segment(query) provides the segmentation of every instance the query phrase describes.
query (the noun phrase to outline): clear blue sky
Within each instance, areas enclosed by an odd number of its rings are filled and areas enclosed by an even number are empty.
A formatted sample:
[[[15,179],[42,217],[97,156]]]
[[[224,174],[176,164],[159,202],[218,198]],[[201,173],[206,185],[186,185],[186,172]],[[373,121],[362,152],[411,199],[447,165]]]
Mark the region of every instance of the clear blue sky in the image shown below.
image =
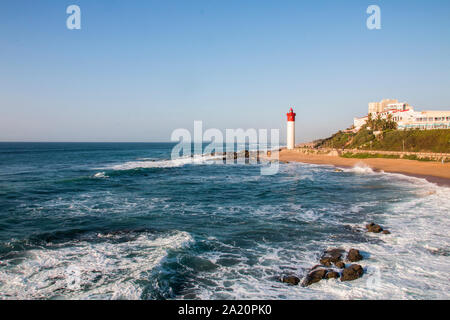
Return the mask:
[[[193,120],[203,120],[206,128],[280,128],[284,141],[286,113],[291,105],[297,113],[297,141],[306,141],[328,135],[351,124],[354,116],[363,116],[367,110],[367,103],[385,98],[398,98],[422,109],[450,109],[450,1],[360,1],[343,1],[185,0],[181,1],[55,0],[2,0],[0,4],[0,141],[168,141],[174,128],[193,128]],[[80,5],[82,14],[82,30],[66,29],[66,7],[72,4]],[[366,29],[366,8],[373,3],[381,7],[382,30]]]

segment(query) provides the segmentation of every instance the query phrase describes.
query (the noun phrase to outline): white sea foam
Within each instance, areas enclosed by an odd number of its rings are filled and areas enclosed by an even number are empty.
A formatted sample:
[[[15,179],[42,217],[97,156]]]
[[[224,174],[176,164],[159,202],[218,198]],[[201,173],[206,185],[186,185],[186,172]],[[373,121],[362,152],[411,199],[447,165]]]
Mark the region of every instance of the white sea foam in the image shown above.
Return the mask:
[[[97,178],[108,178],[108,177],[105,172],[99,172],[93,175],[95,176],[92,177]]]
[[[7,265],[3,265],[0,271],[0,299],[43,299],[54,298],[77,299],[139,299],[143,289],[139,282],[148,280],[150,272],[160,263],[170,249],[177,249],[192,241],[191,236],[185,232],[172,232],[163,236],[156,237],[148,233],[142,233],[129,241],[123,242],[108,241],[109,238],[117,237],[117,235],[98,235],[99,241],[74,241],[57,245],[51,245],[45,248],[29,250],[25,252],[21,262],[15,265],[13,261],[6,261]]]
[[[237,254],[234,258],[236,263],[230,266],[222,265],[213,272],[203,276],[215,282],[213,289],[199,284],[195,286],[196,295],[202,299],[404,299],[450,299],[450,293],[450,239],[447,233],[450,227],[450,188],[440,187],[423,179],[388,173],[374,173],[362,170],[378,177],[399,190],[399,198],[389,203],[383,203],[384,213],[376,215],[375,220],[391,231],[391,235],[360,233],[367,241],[346,240],[338,237],[331,237],[313,241],[304,244],[290,243],[285,246],[280,244],[276,247],[261,242],[241,256]],[[322,249],[327,247],[358,248],[364,254],[364,260],[359,262],[366,271],[361,279],[349,282],[342,282],[338,280],[324,280],[309,287],[289,286],[276,280],[277,275],[289,274],[305,275],[306,270],[317,264]],[[362,213],[364,207],[381,205],[375,197],[373,201],[352,206],[349,211],[353,214]],[[215,263],[225,256],[222,251],[205,253],[204,258]],[[259,215],[279,214],[275,208],[269,206],[260,208],[254,212]],[[321,215],[313,214],[302,218],[307,221],[319,218]],[[246,256],[257,256],[257,263],[248,263]],[[357,229],[363,230],[364,223],[352,225]],[[303,215],[308,215],[308,210],[296,209]],[[235,246],[234,251],[239,252],[241,248]],[[292,217],[286,216],[287,221]]]
[[[121,164],[117,164],[103,169],[122,170],[127,170],[143,168],[163,168],[180,167],[189,164],[212,164],[216,163],[216,160],[222,160],[224,155],[216,155],[204,154],[202,155],[196,155],[192,157],[188,156],[182,157],[175,159],[170,159],[160,160],[153,158],[139,158],[135,161],[129,161]],[[261,146],[256,144],[255,145],[251,145],[247,148],[250,152],[254,152],[261,148]],[[245,151],[245,146],[238,146],[237,151],[242,153],[244,149]],[[266,150],[277,150],[279,147],[270,147]],[[226,152],[234,152],[234,150],[230,150]]]
[[[422,179],[396,174],[368,171],[357,172],[347,169],[357,175],[334,175],[336,179],[342,179],[343,183],[358,182],[367,176],[382,186],[386,184],[399,190],[397,199],[387,203],[380,203],[375,192],[372,199],[350,204],[349,208],[327,203],[311,208],[294,203],[254,206],[233,206],[225,205],[216,209],[217,214],[239,214],[240,210],[246,210],[255,216],[267,219],[284,217],[287,223],[299,221],[313,223],[320,220],[339,225],[344,214],[363,214],[366,207],[381,207],[385,212],[375,215],[376,221],[391,231],[392,235],[362,234],[367,241],[351,241],[338,237],[326,237],[322,239],[279,243],[275,246],[263,241],[247,248],[228,242],[223,244],[215,237],[208,237],[208,241],[218,249],[197,255],[218,265],[217,269],[197,272],[195,276],[206,281],[194,281],[193,290],[197,298],[208,299],[226,298],[259,299],[449,299],[450,285],[448,281],[450,271],[449,262],[450,241],[446,233],[450,226],[450,189],[437,186]],[[0,267],[0,298],[43,298],[63,296],[67,298],[139,298],[143,287],[136,282],[147,280],[149,272],[161,263],[170,248],[178,248],[192,240],[188,233],[178,232],[172,235],[155,238],[145,233],[133,240],[123,243],[81,241],[54,247],[28,251],[24,260],[16,266],[9,265]],[[359,248],[366,257],[360,263],[367,271],[362,278],[354,281],[324,280],[309,287],[289,286],[276,280],[276,276],[291,273],[303,276],[307,269],[318,263],[318,259],[322,249],[328,247]],[[308,176],[312,181],[328,168],[304,165],[295,166],[290,164],[284,168],[293,174],[283,180],[296,182]],[[234,264],[228,265],[219,263],[220,259],[235,260]],[[114,234],[99,234],[99,238],[115,238]],[[351,226],[362,229],[364,223]],[[77,277],[82,280],[68,286]],[[192,203],[186,203],[187,208],[195,207]]]
[[[357,163],[354,167],[350,168],[346,168],[342,170],[345,172],[351,172],[359,174],[373,174],[374,172],[372,168],[365,164],[361,162],[359,163]]]
[[[184,157],[176,159],[168,160],[156,160],[158,161],[153,160],[147,161],[149,160],[141,161],[131,161],[121,164],[114,165],[109,169],[116,170],[128,170],[142,168],[163,168],[178,167],[183,166],[189,164],[207,164],[211,163],[215,160],[221,159],[221,157],[215,156],[200,156],[198,157]]]

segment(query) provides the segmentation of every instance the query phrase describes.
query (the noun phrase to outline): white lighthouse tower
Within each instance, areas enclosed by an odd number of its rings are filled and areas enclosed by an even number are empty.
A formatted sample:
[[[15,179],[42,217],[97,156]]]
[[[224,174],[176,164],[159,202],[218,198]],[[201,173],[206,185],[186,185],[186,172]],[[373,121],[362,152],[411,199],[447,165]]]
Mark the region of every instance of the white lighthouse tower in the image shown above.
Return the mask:
[[[287,114],[287,149],[290,150],[294,149],[295,145],[295,118],[296,114],[294,113],[292,108],[290,108],[290,110]]]

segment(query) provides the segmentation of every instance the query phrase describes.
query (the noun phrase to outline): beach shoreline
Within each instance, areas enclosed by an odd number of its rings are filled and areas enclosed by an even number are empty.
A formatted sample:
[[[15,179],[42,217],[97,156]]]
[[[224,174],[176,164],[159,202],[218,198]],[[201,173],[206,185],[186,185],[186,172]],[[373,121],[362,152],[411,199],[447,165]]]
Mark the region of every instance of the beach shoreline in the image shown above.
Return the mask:
[[[334,155],[314,154],[306,154],[292,150],[282,149],[279,153],[279,160],[283,162],[299,162],[313,164],[332,165],[338,167],[342,167],[346,168],[353,167],[357,165],[364,165],[369,167],[376,172],[382,171],[392,173],[403,174],[409,176],[425,179],[430,182],[443,186],[450,187],[450,163],[430,162],[426,162],[414,160],[377,158],[358,159],[354,158],[345,158]]]

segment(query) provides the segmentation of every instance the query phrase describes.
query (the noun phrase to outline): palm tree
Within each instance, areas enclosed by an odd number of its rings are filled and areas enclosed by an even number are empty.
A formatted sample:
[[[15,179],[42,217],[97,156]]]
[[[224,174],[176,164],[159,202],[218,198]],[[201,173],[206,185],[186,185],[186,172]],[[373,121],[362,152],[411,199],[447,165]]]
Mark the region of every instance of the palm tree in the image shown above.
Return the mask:
[[[383,123],[383,119],[381,118],[381,114],[378,114],[376,119],[375,122],[374,129],[375,131],[379,131],[381,129],[382,131]]]
[[[372,113],[369,113],[368,115],[367,126],[371,127],[373,130],[373,122]]]

